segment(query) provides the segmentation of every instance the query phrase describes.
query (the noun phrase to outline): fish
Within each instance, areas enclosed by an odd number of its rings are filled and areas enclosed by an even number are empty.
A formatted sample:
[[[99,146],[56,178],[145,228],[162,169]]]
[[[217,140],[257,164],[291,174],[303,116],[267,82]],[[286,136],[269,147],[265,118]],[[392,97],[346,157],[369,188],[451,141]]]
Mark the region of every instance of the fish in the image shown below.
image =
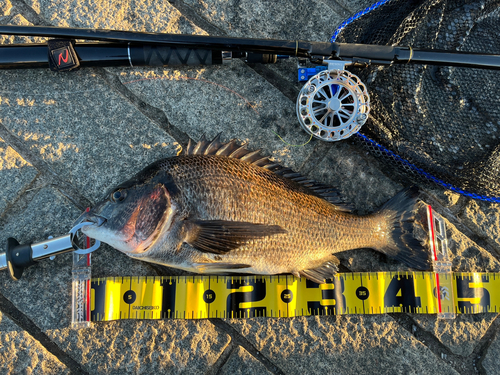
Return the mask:
[[[429,269],[429,258],[424,243],[414,235],[419,191],[415,186],[404,189],[375,212],[365,215],[356,215],[337,189],[304,176],[273,161],[259,150],[251,151],[237,141],[222,142],[220,134],[211,141],[203,137],[197,142],[190,141],[181,154],[154,162],[128,180],[111,189],[90,211],[82,214],[76,223],[87,222],[81,229],[84,234],[107,244],[135,259],[202,274],[219,274],[238,273],[263,275],[292,274],[321,284],[338,272],[339,261],[335,254],[349,250],[370,248],[420,270]]]

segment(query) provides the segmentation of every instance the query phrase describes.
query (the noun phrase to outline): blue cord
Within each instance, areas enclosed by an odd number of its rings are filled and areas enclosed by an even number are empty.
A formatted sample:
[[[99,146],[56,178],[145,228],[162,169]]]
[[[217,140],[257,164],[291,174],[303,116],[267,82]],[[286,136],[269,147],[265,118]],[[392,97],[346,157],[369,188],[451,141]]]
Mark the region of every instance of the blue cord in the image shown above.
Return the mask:
[[[334,34],[332,35],[331,42],[333,43],[344,28],[352,22],[356,20],[366,14],[392,0],[382,0],[377,2],[371,6],[357,13],[343,22],[336,30]]]
[[[441,180],[419,168],[405,159],[396,154],[378,143],[377,142],[358,132],[355,135],[379,150],[388,156],[393,158],[408,167],[415,172],[439,185],[444,187],[457,193],[476,199],[489,202],[500,203],[500,197],[493,197],[484,195],[480,195],[473,193],[467,191],[456,187]]]

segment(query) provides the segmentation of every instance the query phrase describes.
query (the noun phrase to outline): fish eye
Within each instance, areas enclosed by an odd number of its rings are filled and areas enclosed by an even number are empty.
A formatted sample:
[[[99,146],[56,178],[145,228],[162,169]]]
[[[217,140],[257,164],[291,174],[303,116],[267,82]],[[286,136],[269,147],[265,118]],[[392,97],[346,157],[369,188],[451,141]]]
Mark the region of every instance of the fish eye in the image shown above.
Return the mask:
[[[126,190],[120,189],[121,190],[117,190],[112,193],[111,194],[110,198],[114,203],[123,201],[126,197],[127,193]]]

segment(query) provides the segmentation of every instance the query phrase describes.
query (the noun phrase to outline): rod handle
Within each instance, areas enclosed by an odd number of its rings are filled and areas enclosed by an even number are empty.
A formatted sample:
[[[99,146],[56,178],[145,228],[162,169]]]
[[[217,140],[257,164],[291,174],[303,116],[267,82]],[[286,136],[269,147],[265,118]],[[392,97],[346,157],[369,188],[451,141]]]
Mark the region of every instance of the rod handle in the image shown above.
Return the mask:
[[[176,66],[189,65],[193,66],[202,65],[210,65],[223,64],[222,52],[214,50],[193,48],[186,48],[175,46],[151,45],[131,45],[129,47],[129,57],[131,66]]]

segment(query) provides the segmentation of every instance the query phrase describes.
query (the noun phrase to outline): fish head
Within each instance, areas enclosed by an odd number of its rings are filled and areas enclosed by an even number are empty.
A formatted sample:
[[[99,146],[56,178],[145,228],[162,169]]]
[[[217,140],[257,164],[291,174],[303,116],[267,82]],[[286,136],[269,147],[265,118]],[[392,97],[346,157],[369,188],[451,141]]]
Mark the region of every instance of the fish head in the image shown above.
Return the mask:
[[[88,212],[83,213],[76,223],[86,222],[90,224],[82,227],[81,231],[87,236],[108,244],[113,247],[129,255],[145,252],[153,244],[167,224],[171,223],[176,211],[176,207],[165,184],[155,179],[148,179],[144,181],[133,179],[122,184],[110,190],[105,197]]]

